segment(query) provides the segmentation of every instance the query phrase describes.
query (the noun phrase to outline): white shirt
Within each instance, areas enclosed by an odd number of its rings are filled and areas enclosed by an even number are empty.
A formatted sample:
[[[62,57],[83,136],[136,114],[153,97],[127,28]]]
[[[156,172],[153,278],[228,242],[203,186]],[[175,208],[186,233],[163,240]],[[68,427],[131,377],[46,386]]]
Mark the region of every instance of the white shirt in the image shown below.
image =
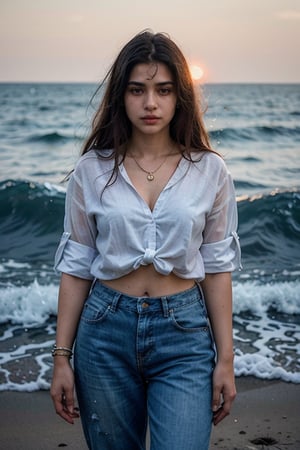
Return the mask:
[[[112,173],[114,160],[104,160],[99,157],[100,153],[92,149],[80,158],[69,181],[66,198],[64,232],[57,250],[55,260],[55,270],[86,279],[110,280],[119,278],[144,265],[153,264],[157,272],[167,276],[172,272],[180,278],[202,280],[206,273],[229,272],[241,267],[239,243],[237,233],[237,210],[233,182],[223,160],[213,152],[193,153],[195,160],[201,158],[199,162],[191,162],[183,158],[157,200],[152,211],[136,190],[129,177],[123,164],[119,165],[119,175],[113,184],[104,188]]]

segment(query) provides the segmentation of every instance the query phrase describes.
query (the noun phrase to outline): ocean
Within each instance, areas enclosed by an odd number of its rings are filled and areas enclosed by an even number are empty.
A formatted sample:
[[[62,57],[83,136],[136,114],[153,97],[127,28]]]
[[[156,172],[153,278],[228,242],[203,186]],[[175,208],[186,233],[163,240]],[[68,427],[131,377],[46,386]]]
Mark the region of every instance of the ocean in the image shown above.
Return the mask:
[[[299,245],[300,227],[300,85],[252,84],[211,84],[203,87],[203,94],[207,108],[205,120],[214,148],[222,154],[234,179],[238,203],[240,240],[242,249],[243,270],[233,273],[235,368],[236,376],[252,376],[263,379],[277,379],[300,384],[299,356],[300,352],[300,251]],[[50,351],[55,339],[55,327],[59,276],[53,272],[53,258],[63,227],[64,202],[66,185],[61,181],[73,167],[79,155],[98,97],[89,102],[97,86],[90,84],[0,84],[0,358],[0,390],[31,391],[49,388],[52,366]]]

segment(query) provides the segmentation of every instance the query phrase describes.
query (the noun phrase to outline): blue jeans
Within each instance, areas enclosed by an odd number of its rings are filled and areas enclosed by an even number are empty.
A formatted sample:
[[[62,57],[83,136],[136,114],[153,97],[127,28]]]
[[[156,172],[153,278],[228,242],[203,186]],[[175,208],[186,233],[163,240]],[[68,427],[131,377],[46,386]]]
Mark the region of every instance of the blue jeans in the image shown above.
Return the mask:
[[[151,450],[208,450],[212,419],[211,403],[212,393],[212,374],[214,367],[215,351],[209,327],[205,305],[201,292],[198,286],[174,295],[156,298],[142,297],[130,297],[96,282],[84,306],[78,329],[74,358],[76,387],[83,428],[89,448],[95,450],[145,450],[146,427],[149,420]]]

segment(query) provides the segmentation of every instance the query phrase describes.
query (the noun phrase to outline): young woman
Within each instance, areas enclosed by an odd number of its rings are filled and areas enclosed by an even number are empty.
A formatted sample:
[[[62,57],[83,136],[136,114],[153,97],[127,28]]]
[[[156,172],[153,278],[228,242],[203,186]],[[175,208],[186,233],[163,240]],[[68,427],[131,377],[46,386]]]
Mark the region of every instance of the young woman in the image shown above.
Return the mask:
[[[122,49],[105,80],[106,92],[92,123],[92,130],[69,182],[66,200],[65,230],[56,255],[56,269],[62,273],[60,286],[56,344],[53,350],[54,369],[51,393],[57,414],[71,424],[78,415],[74,406],[74,378],[82,423],[89,449],[141,450],[145,448],[146,427],[149,422],[151,450],[204,450],[208,448],[212,422],[219,423],[229,412],[236,393],[233,366],[231,272],[240,265],[240,253],[237,233],[237,213],[233,184],[222,158],[211,150],[186,60],[174,42],[165,35],[146,31],[137,35]],[[74,376],[70,361],[74,340]]]

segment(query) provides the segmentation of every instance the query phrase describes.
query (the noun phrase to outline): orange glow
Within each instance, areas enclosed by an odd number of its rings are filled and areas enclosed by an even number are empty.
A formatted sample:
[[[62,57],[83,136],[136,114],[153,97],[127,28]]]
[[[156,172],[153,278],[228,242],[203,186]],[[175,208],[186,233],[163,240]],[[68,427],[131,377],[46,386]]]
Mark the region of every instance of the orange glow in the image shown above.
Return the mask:
[[[190,65],[190,72],[193,80],[199,80],[203,78],[204,74],[204,70],[200,66],[196,65]]]

